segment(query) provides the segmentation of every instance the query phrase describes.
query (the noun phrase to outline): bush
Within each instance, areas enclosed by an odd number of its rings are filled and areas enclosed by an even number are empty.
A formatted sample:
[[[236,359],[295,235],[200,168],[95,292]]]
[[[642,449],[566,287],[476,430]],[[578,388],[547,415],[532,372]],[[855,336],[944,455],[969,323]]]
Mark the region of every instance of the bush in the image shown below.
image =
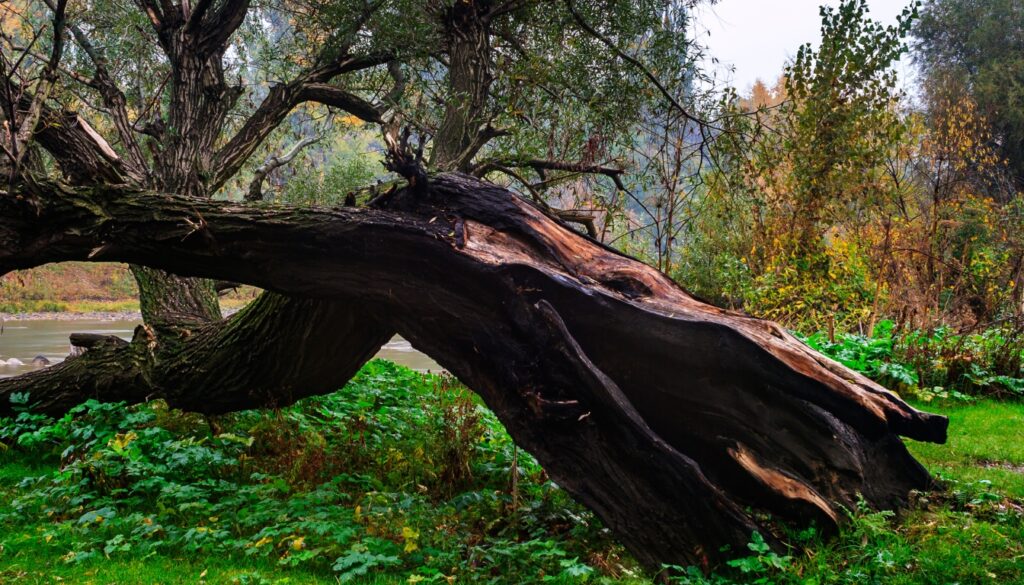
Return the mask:
[[[929,400],[935,397],[965,399],[970,395],[985,395],[1001,397],[1024,397],[1024,371],[1021,366],[1024,355],[1024,336],[1016,329],[996,327],[974,334],[955,334],[946,326],[929,331],[917,331],[896,335],[892,321],[880,321],[870,337],[853,334],[839,334],[830,342],[826,333],[820,332],[801,338],[812,348],[894,390]]]
[[[442,580],[459,572],[459,582],[506,582],[509,574],[531,582],[558,575],[576,578],[596,572],[618,572],[621,552],[596,520],[548,480],[536,461],[516,448],[496,418],[463,387],[448,377],[419,374],[381,360],[368,364],[341,392],[309,399],[277,412],[247,411],[210,420],[169,410],[160,402],[129,407],[89,401],[57,420],[24,412],[0,423],[0,439],[8,448],[5,457],[50,462],[45,474],[24,479],[9,508],[0,514],[0,528],[29,527],[45,518],[40,527],[46,546],[59,552],[67,563],[82,562],[100,555],[111,558],[181,553],[268,559],[280,565],[335,572],[341,583],[382,572],[410,582]]]

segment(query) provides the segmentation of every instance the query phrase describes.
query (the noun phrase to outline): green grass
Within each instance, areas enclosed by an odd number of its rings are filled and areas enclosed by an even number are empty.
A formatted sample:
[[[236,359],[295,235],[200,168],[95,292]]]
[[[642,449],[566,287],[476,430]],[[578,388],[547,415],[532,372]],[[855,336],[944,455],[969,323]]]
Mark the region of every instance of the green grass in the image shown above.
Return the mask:
[[[285,583],[296,584],[336,584],[338,580],[329,574],[319,574],[297,570],[283,570],[264,560],[228,559],[210,556],[197,559],[182,555],[176,557],[154,556],[143,558],[99,559],[77,564],[68,563],[63,557],[29,546],[18,548],[14,554],[8,553],[0,573],[0,582],[33,585],[50,585],[59,581],[82,585],[95,584],[140,585],[163,584],[194,584],[199,583],[232,585],[237,584]],[[360,581],[360,584],[387,584],[405,582],[392,578]],[[39,535],[22,535],[27,540],[38,539]],[[8,536],[5,540],[17,542],[17,536],[13,539]]]
[[[650,582],[591,514],[566,498],[527,454],[517,452],[505,431],[472,394],[450,379],[421,375],[385,362],[372,362],[342,392],[306,400],[282,411],[236,413],[213,421],[169,410],[158,403],[130,408],[93,404],[58,422],[28,415],[0,422],[0,508],[0,583],[201,583],[225,585],[343,583],[363,585],[411,583],[584,583],[634,585]],[[766,583],[809,585],[842,584],[1024,583],[1024,473],[1024,404],[980,401],[971,404],[927,403],[918,406],[951,416],[950,441],[946,446],[908,442],[916,457],[947,480],[948,489],[914,496],[914,506],[899,515],[856,509],[836,539],[823,540],[811,529],[790,533],[789,540],[799,545],[787,554],[774,554],[754,542],[747,558],[710,576],[685,568],[672,582],[695,585]],[[518,461],[518,492],[513,496],[509,488],[513,461]]]
[[[254,585],[263,583],[294,584],[337,584],[337,579],[333,575],[277,566],[275,562],[263,558],[253,559],[205,555],[198,558],[188,555],[147,555],[139,558],[119,557],[112,561],[104,556],[77,563],[71,561],[70,551],[51,546],[47,539],[49,524],[43,521],[15,527],[7,525],[0,528],[0,583],[15,583],[29,585],[50,585],[59,582],[87,585],[94,584],[140,585],[163,584],[197,584]],[[26,478],[54,473],[58,470],[52,465],[29,462],[9,455],[0,458],[0,500],[11,501],[19,495],[18,483]],[[403,582],[392,578],[359,581],[360,585],[379,585]]]
[[[991,481],[993,487],[1010,497],[1024,501],[1024,402],[979,401],[971,404],[954,404],[918,403],[918,408],[946,415],[950,418],[949,441],[944,445],[907,441],[911,451],[927,468],[943,477],[963,482]]]

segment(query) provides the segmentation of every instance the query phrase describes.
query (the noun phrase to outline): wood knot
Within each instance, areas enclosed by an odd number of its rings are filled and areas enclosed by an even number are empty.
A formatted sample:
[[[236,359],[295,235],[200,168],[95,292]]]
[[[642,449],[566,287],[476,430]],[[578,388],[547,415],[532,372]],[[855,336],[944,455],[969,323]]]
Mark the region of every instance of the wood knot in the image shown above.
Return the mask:
[[[631,299],[635,299],[641,297],[648,297],[652,295],[652,291],[650,287],[635,277],[628,275],[611,273],[607,276],[600,279],[601,283],[608,288],[621,294]]]

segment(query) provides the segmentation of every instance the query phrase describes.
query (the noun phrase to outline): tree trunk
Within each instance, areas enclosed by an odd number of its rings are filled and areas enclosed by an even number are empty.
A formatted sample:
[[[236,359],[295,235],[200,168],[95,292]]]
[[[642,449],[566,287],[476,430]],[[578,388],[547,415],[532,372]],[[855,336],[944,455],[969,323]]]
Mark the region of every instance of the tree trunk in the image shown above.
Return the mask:
[[[177,335],[183,334],[187,330],[218,321],[222,318],[215,283],[211,280],[180,277],[161,270],[132,264],[131,271],[138,285],[140,306],[143,321],[159,334],[170,333]]]
[[[932,478],[909,454],[898,436],[944,442],[947,419],[914,410],[889,391],[811,350],[774,324],[713,307],[694,299],[663,274],[569,229],[507,190],[461,175],[440,175],[423,184],[378,198],[377,209],[301,209],[263,205],[252,206],[110,189],[47,192],[30,205],[0,197],[0,272],[61,260],[124,261],[189,275],[243,282],[296,297],[357,303],[356,315],[380,326],[379,332],[397,331],[480,394],[519,444],[534,454],[556,482],[597,513],[639,560],[655,569],[663,563],[704,565],[742,552],[755,529],[777,546],[773,521],[834,527],[861,496],[875,508],[903,506],[910,490],[930,487]],[[167,379],[201,393],[220,376],[185,373]],[[350,347],[325,358],[318,342],[303,346],[321,360],[355,364]],[[206,357],[201,351],[167,367],[199,363]]]
[[[474,156],[493,135],[485,129],[487,102],[492,80],[489,12],[492,3],[488,0],[473,2],[457,2],[444,10],[443,18],[445,25],[447,52],[450,62],[448,67],[449,105],[434,137],[429,168],[445,170],[467,170]]]

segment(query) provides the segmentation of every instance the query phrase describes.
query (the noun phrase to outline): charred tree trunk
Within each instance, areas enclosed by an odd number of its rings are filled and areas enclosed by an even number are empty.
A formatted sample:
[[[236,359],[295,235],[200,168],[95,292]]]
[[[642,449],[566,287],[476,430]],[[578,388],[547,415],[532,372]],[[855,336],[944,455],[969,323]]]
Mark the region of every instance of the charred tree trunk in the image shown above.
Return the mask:
[[[462,175],[442,175],[379,199],[375,211],[347,208],[315,210],[243,205],[155,194],[107,190],[50,192],[35,199],[35,206],[0,198],[0,272],[61,260],[126,261],[183,274],[249,283],[319,304],[346,300],[383,335],[396,330],[479,393],[520,445],[532,452],[558,483],[596,512],[640,561],[656,569],[661,563],[704,564],[741,552],[756,529],[772,541],[772,520],[833,528],[842,518],[840,506],[853,507],[861,494],[873,507],[888,508],[903,506],[911,489],[928,488],[932,478],[909,454],[898,436],[944,442],[947,419],[914,410],[892,393],[806,347],[775,324],[712,307],[693,298],[658,271],[572,231],[508,191]],[[346,346],[329,355],[311,342],[312,360],[352,364],[368,356],[377,336],[358,360]],[[165,374],[172,384],[217,384],[220,374],[194,367],[193,373]],[[209,347],[180,362],[166,360],[166,368],[203,362]]]

